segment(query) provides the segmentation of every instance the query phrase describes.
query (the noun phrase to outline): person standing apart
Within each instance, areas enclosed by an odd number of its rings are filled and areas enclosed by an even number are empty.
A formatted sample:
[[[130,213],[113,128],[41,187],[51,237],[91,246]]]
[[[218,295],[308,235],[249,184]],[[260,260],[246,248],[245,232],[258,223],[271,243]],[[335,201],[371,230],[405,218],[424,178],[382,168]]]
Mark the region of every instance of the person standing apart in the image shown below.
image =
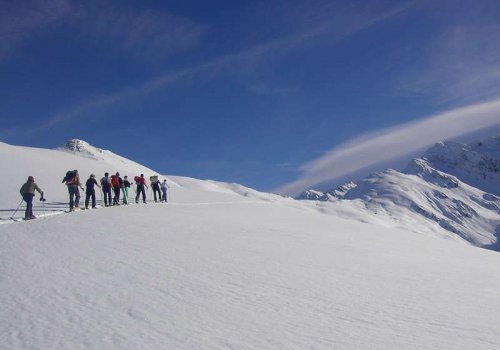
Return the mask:
[[[35,195],[35,190],[40,193],[41,197],[40,198],[41,201],[44,201],[43,192],[38,186],[35,182],[33,176],[29,176],[26,183],[22,186],[20,190],[20,194],[22,195],[23,199],[26,203],[25,220],[35,219],[36,218],[33,214],[32,208],[33,206],[33,199]]]
[[[163,200],[166,204],[168,202],[167,197],[167,191],[169,187],[165,178],[162,184],[161,183],[162,197],[162,202]]]
[[[79,189],[84,190],[80,182],[78,171],[75,170],[65,178],[65,182],[68,188],[69,197],[69,203],[70,211],[74,211],[75,209],[79,209],[79,205],[80,195]]]
[[[106,208],[112,204],[111,195],[111,181],[109,177],[109,173],[107,171],[104,175],[104,177],[100,180],[104,197],[104,202]]]
[[[123,204],[128,204],[128,193],[130,186],[131,188],[131,184],[128,180],[128,176],[124,176],[123,182],[123,186],[122,190],[123,194]]]
[[[85,205],[85,209],[89,209],[89,205],[90,197],[92,200],[92,208],[95,209],[96,207],[96,199],[94,186],[100,187],[95,178],[95,174],[91,174],[85,185],[86,189],[85,194],[86,192]]]
[[[145,187],[148,188],[145,181],[144,174],[141,174],[140,177],[136,176],[135,178],[136,186],[137,186],[136,203],[138,203],[141,192],[142,194],[143,203],[147,204],[146,203],[146,198]]]

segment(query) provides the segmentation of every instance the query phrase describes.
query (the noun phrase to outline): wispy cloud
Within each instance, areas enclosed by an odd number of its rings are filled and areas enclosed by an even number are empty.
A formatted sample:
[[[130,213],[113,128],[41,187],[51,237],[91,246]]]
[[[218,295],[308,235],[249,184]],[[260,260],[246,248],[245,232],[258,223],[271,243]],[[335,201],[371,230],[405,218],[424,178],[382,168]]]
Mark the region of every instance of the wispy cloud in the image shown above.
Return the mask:
[[[187,18],[166,12],[155,12],[145,9],[139,11],[128,8],[119,3],[106,3],[100,2],[86,2],[75,5],[75,11],[70,18],[71,22],[70,26],[84,38],[89,37],[94,41],[103,42],[118,52],[127,54],[133,57],[151,59],[160,59],[196,46],[204,35],[206,27]]]
[[[285,55],[306,45],[310,45],[313,39],[321,37],[327,37],[330,43],[346,37],[378,23],[398,15],[406,10],[412,2],[408,2],[403,6],[373,13],[356,14],[348,13],[341,15],[337,14],[333,20],[329,18],[288,35],[248,48],[236,53],[221,55],[203,63],[175,71],[170,71],[138,84],[129,86],[120,90],[87,98],[76,105],[53,115],[41,122],[37,128],[29,130],[23,128],[23,133],[32,134],[47,130],[59,124],[73,120],[84,114],[90,115],[90,112],[137,98],[156,90],[164,88],[181,80],[188,80],[198,76],[204,79],[210,79],[222,75],[229,75],[239,78],[252,92],[268,94],[279,94],[285,91],[293,91],[293,87],[284,88],[270,83],[247,80],[248,75],[264,62]],[[105,16],[97,21],[93,30],[96,34],[101,33],[109,38],[118,37],[124,37],[122,41],[131,46],[140,45],[140,38],[150,33],[159,32],[150,28],[162,21],[149,19],[150,13],[145,18],[135,17],[138,22],[144,21],[150,25],[144,25],[146,29],[137,29],[144,34],[136,34],[132,35],[133,31],[123,29],[127,24],[128,13],[124,13],[122,17],[118,16],[114,23],[106,23]],[[20,132],[16,130],[3,130],[2,136],[7,138],[9,134]],[[88,16],[85,9],[77,11],[79,17]]]
[[[399,158],[429,146],[438,141],[454,138],[472,133],[488,127],[500,126],[500,98],[492,101],[452,110],[419,120],[375,132],[349,141],[331,150],[321,157],[300,167],[302,174],[295,182],[287,184],[275,191],[294,196],[302,191],[327,182],[331,182],[365,168]]]
[[[203,37],[206,27],[187,18],[166,12],[155,12],[145,9],[137,11],[127,7],[119,2],[86,1],[82,2],[71,0],[29,0],[4,4],[0,13],[0,37],[2,43],[0,47],[0,59],[7,59],[29,42],[35,38],[50,37],[51,30],[56,29],[70,30],[74,33],[73,38],[100,47],[113,50],[118,54],[125,54],[129,57],[151,60],[158,59],[183,51],[196,45]]]
[[[20,2],[3,2],[1,5],[2,9],[0,13],[0,61],[8,59],[28,41],[32,39],[35,35],[42,35],[43,31],[65,18],[71,13],[71,6],[69,1],[65,0],[27,0]]]
[[[416,48],[412,53],[416,58],[413,64],[402,77],[399,85],[403,91],[431,97],[435,103],[453,105],[464,105],[491,98],[500,94],[500,26],[498,22],[498,18],[489,14],[486,9],[479,10],[475,7],[475,11],[465,11],[466,15],[456,15],[452,22],[440,27],[439,31],[425,47]]]

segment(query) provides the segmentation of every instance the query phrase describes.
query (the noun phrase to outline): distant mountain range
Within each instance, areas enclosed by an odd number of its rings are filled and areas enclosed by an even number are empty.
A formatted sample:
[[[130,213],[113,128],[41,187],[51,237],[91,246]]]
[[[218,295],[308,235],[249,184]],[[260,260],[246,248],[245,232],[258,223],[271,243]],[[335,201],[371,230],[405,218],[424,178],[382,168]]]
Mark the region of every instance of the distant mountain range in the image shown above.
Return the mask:
[[[466,144],[451,142],[440,142],[428,150],[421,158],[413,159],[403,171],[388,169],[371,175],[357,183],[349,183],[326,192],[307,190],[296,199],[323,201],[362,201],[365,207],[376,214],[385,215],[404,226],[425,225],[432,229],[438,226],[461,237],[475,245],[500,250],[500,244],[496,241],[500,234],[500,134],[482,141]]]

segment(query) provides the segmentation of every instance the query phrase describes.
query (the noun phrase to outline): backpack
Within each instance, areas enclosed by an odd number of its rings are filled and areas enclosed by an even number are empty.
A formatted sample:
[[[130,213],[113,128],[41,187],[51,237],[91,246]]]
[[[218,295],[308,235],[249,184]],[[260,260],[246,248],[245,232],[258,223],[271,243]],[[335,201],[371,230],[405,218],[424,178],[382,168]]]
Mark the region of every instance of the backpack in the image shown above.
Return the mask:
[[[138,176],[135,176],[134,179],[136,183],[137,186],[142,186],[144,183],[142,178]]]
[[[109,190],[110,186],[109,179],[105,177],[103,177],[100,182],[101,182],[102,188],[107,190],[108,188]]]
[[[65,177],[64,177],[62,182],[64,183],[65,182],[68,184],[77,184],[78,182],[77,176],[77,172],[73,170],[69,170],[68,172],[67,170]]]
[[[114,188],[120,187],[120,185],[118,177],[119,176],[113,175],[111,177],[111,183]]]

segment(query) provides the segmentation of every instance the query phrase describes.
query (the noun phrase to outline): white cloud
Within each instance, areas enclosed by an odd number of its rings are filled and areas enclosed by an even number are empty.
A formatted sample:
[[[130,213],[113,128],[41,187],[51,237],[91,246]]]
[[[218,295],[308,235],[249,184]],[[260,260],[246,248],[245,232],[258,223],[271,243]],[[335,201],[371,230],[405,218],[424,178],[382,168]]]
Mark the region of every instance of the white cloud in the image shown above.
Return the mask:
[[[500,125],[500,98],[495,100],[452,110],[419,120],[376,132],[354,139],[334,148],[321,157],[300,167],[302,174],[299,179],[283,186],[275,191],[283,194],[296,195],[302,191],[327,182],[332,182],[362,169],[405,156],[439,141],[454,138],[478,131],[482,129]]]

